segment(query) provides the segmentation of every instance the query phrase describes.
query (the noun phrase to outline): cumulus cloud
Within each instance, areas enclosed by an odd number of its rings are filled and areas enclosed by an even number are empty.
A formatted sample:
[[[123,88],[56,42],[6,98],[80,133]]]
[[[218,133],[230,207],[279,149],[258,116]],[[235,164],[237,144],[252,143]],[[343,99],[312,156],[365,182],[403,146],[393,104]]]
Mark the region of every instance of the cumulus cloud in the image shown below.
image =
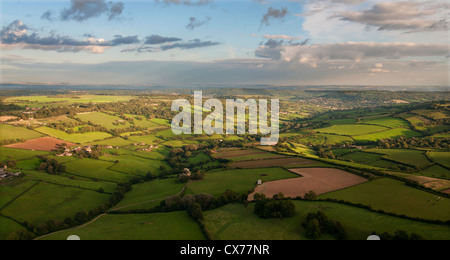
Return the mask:
[[[400,2],[385,2],[376,4],[370,9],[359,11],[344,12],[338,15],[334,16],[346,21],[350,21],[372,26],[378,27],[378,30],[397,30],[420,31],[425,31],[448,30],[448,23],[444,17],[440,19],[431,19],[427,17],[437,14],[437,10],[436,7],[443,9],[448,9],[449,5],[430,5],[426,3],[422,3],[410,1],[404,1]]]
[[[106,0],[71,0],[71,6],[62,10],[60,15],[60,19],[64,21],[74,20],[79,22],[104,15],[108,16],[108,20],[112,20],[116,18],[121,15],[124,9],[124,3],[120,2],[106,2]]]
[[[264,35],[263,37],[267,39],[276,39],[293,40],[297,40],[303,38],[301,37],[296,37],[285,35]]]
[[[386,59],[390,60],[411,57],[446,57],[449,53],[448,44],[429,44],[407,43],[394,43],[362,42],[346,42],[344,43],[320,44],[306,45],[308,44],[290,45],[283,45],[277,44],[260,46],[254,54],[258,57],[267,58],[281,62],[303,64],[307,64],[313,67],[317,67],[321,63],[325,64],[331,61],[345,60],[357,63],[366,59]]]
[[[285,7],[278,9],[270,7],[266,13],[263,17],[261,21],[261,26],[264,25],[268,26],[269,24],[270,26],[270,20],[273,19],[281,19],[285,17],[288,13],[288,9]]]
[[[52,21],[54,20],[53,13],[51,10],[49,10],[45,12],[41,15],[41,19],[44,20]]]
[[[189,19],[190,23],[185,27],[190,30],[193,30],[199,27],[209,23],[211,19],[211,17],[206,17],[206,19],[202,21],[201,21],[194,17],[190,17]]]
[[[24,49],[47,50],[62,52],[74,52],[87,51],[93,53],[102,53],[107,49],[116,46],[140,42],[137,36],[131,36],[125,37],[118,35],[115,36],[113,40],[109,41],[102,39],[97,39],[93,37],[89,37],[82,40],[74,39],[68,36],[63,36],[53,33],[48,36],[42,37],[35,32],[29,33],[30,29],[21,20],[16,20],[1,30],[0,33],[1,49],[10,49],[19,48]]]

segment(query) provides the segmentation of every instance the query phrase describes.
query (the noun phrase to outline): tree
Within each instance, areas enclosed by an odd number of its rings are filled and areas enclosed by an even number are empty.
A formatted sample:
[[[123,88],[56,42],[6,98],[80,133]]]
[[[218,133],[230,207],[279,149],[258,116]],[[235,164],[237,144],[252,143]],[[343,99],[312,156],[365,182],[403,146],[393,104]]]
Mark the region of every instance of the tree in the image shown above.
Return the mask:
[[[312,219],[312,220],[308,222],[306,229],[306,236],[311,239],[316,239],[320,237],[321,233],[319,221],[316,219]]]
[[[202,220],[203,220],[203,213],[202,208],[200,204],[196,202],[192,203],[188,210],[188,213],[191,217],[197,221]]]
[[[316,199],[317,195],[314,191],[309,191],[307,194],[306,192],[303,198],[304,200],[308,200],[311,201]]]

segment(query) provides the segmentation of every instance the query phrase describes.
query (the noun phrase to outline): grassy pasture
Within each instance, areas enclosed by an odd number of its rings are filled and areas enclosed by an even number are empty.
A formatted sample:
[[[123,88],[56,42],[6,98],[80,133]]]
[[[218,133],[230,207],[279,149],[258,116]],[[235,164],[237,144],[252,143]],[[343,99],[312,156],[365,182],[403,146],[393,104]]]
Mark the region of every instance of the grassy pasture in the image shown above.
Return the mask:
[[[36,151],[20,149],[1,147],[0,148],[0,160],[2,161],[7,159],[10,157],[16,160],[20,160],[31,159],[35,157],[37,155],[48,155],[49,153],[50,152],[40,151]]]
[[[389,159],[410,165],[424,168],[431,165],[432,163],[425,155],[424,151],[413,150],[409,149],[370,149],[366,151],[382,154],[387,155],[388,155]]]
[[[2,213],[20,221],[27,221],[28,223],[37,224],[50,220],[63,220],[67,217],[73,217],[78,212],[82,210],[90,210],[102,204],[109,199],[109,195],[87,190],[62,186],[46,183],[40,183],[28,191],[2,210]]]
[[[397,166],[399,165],[395,163],[387,160],[384,160],[380,154],[376,154],[363,152],[353,152],[340,157],[340,158],[350,160],[368,165],[385,168],[392,168]]]
[[[319,198],[330,198],[349,201],[355,203],[360,203],[365,205],[369,205],[374,209],[400,214],[412,217],[416,217],[433,220],[449,220],[448,210],[450,206],[450,199],[443,198],[443,200],[434,204],[433,202],[436,201],[436,195],[406,186],[403,182],[387,178],[382,178],[342,190],[333,192],[319,196]]]
[[[37,131],[53,137],[59,139],[74,143],[83,144],[89,143],[94,141],[101,140],[111,137],[111,135],[107,133],[103,132],[95,132],[68,134],[66,132],[46,127],[40,127],[35,130]]]
[[[421,136],[421,134],[417,132],[410,130],[402,128],[395,128],[397,129],[392,129],[380,132],[364,135],[354,136],[354,139],[358,141],[371,141],[375,142],[382,139],[386,139],[402,137],[416,137]]]
[[[389,129],[387,128],[382,126],[372,125],[334,125],[329,127],[318,129],[315,130],[318,132],[332,134],[351,136],[354,136],[367,134],[372,133],[379,132]]]
[[[9,219],[2,216],[0,216],[0,240],[4,240],[7,239],[10,234],[16,231],[23,229],[25,229],[23,226]]]
[[[161,201],[165,200],[166,197],[172,196],[178,194],[182,189],[185,184],[177,183],[175,178],[169,178],[167,179],[160,179],[140,184],[133,185],[133,190],[126,194],[124,199],[115,207],[112,209],[123,208],[123,210],[138,209],[147,209],[152,208],[160,204]],[[125,207],[131,205],[131,207]]]
[[[32,130],[26,129],[28,128],[4,124],[0,124],[0,141],[4,140],[17,139],[23,139],[28,140],[38,138],[42,136],[42,134]]]
[[[266,168],[264,169],[256,169],[236,170],[218,171],[208,172],[204,180],[193,182],[187,188],[194,193],[203,193],[215,195],[221,194],[229,189],[239,193],[243,193],[253,189],[260,178],[263,182],[282,179],[295,178],[299,176],[281,168]]]
[[[122,182],[127,180],[133,176],[122,173],[108,169],[115,165],[113,162],[110,162],[85,158],[70,162],[66,164],[66,172],[79,176],[85,177],[87,178],[104,180],[116,182]]]
[[[307,214],[311,212],[324,211],[327,216],[332,219],[340,222],[346,230],[349,239],[356,240],[366,240],[369,234],[374,231],[380,234],[386,232],[393,233],[399,229],[417,233],[423,236],[427,239],[447,239],[450,233],[450,228],[444,226],[428,224],[398,218],[368,211],[363,209],[335,203],[325,202],[317,202],[293,201],[297,210],[293,217],[282,219],[262,219],[253,213],[254,209],[254,204],[250,204],[247,208],[239,204],[230,204],[214,210],[204,212],[204,217],[206,226],[215,239],[222,240],[306,240],[306,230],[301,225],[305,221]],[[319,239],[334,239],[329,236],[324,236]]]
[[[35,184],[37,183],[33,181],[27,181],[23,179],[11,179],[9,180],[5,180],[0,183],[0,192],[3,196],[0,196],[0,208],[4,207],[5,205]]]
[[[115,102],[128,101],[134,98],[133,96],[120,96],[98,95],[66,95],[48,96],[44,96],[21,96],[6,98],[4,102],[7,103],[13,103],[19,105],[37,107],[35,106],[51,105],[58,106],[75,104],[76,103],[89,103],[91,102],[96,103]]]
[[[71,179],[67,177],[61,176],[51,175],[44,172],[32,171],[25,171],[25,175],[24,179],[28,180],[48,182],[49,183],[64,185],[73,187],[78,188],[89,189],[95,191],[99,190],[101,188],[108,193],[113,193],[115,189],[116,184],[109,182],[93,181],[89,180]]]
[[[438,178],[450,179],[450,170],[447,169],[439,165],[434,165],[420,172],[422,175],[431,177]]]
[[[432,159],[433,160],[449,168],[450,168],[450,152],[430,152],[429,155]]]
[[[99,125],[104,127],[108,129],[114,129],[130,127],[132,125],[127,121],[122,119],[116,116],[113,116],[105,113],[99,112],[91,112],[87,113],[81,113],[76,116],[76,117],[80,119],[84,122],[90,122],[96,125]],[[119,123],[118,125],[114,125],[113,123]]]
[[[65,240],[75,232],[83,240],[203,240],[205,239],[197,223],[184,211],[179,212],[144,214],[108,215],[104,216],[95,222],[87,226],[77,230],[64,232],[45,237],[46,240]]]
[[[132,143],[132,142],[119,137],[113,137],[115,138],[110,138],[99,141],[94,141],[88,144],[91,145],[110,145],[115,147],[117,146],[121,147],[131,145]]]
[[[119,163],[113,165],[110,169],[116,171],[122,172],[128,174],[133,174],[141,176],[145,176],[150,171],[152,175],[156,175],[161,172],[160,167],[163,166],[167,169],[170,169],[170,166],[166,162],[158,160],[153,160],[139,157],[130,155],[121,155],[117,156],[110,157],[117,161],[118,159]]]
[[[408,122],[403,119],[399,118],[387,117],[382,117],[384,118],[370,119],[370,118],[362,120],[362,123],[365,124],[377,125],[386,127],[393,128],[403,127],[408,128],[409,126]]]

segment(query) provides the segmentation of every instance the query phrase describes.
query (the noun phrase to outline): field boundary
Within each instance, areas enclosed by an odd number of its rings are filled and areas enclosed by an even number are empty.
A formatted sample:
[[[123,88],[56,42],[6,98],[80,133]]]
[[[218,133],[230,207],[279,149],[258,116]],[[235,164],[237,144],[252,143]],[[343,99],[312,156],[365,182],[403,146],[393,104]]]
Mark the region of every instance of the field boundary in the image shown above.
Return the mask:
[[[29,191],[35,187],[42,182],[38,181],[37,182],[25,190],[10,201],[0,208],[0,212],[4,209],[10,205],[19,198]]]

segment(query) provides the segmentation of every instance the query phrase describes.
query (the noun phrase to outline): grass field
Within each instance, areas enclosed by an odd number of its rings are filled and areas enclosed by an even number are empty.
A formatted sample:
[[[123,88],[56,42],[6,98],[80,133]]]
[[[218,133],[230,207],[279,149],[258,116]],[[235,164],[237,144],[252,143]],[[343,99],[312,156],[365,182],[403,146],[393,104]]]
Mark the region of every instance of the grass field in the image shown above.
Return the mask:
[[[335,144],[348,143],[352,143],[354,142],[353,138],[349,137],[350,136],[345,136],[330,134],[315,134],[315,135],[304,137],[300,139],[301,142],[305,144],[320,145],[324,145],[331,144],[331,145]]]
[[[0,196],[0,209],[2,208],[10,202],[28,189],[32,187],[32,186],[37,183],[33,181],[27,181],[23,179],[12,179],[14,180],[10,180],[2,181],[0,184],[0,192],[3,196]]]
[[[365,135],[366,134],[384,131],[388,129],[388,128],[382,126],[372,125],[335,125],[326,128],[316,129],[317,132],[333,134],[349,136]]]
[[[430,152],[429,155],[432,159],[432,160],[449,168],[450,168],[450,152]]]
[[[366,119],[362,120],[362,123],[365,124],[370,124],[382,126],[386,127],[393,128],[403,127],[408,128],[409,126],[408,122],[403,119],[399,118],[385,117],[384,118],[372,119]]]
[[[54,106],[58,105],[59,106],[70,105],[76,103],[91,103],[89,102],[98,103],[113,102],[128,101],[134,98],[133,96],[120,96],[98,95],[59,95],[57,96],[23,96],[6,98],[4,102],[7,103],[13,103],[19,105],[26,105],[35,107],[40,106],[47,105]]]
[[[132,191],[126,194],[125,198],[116,206],[112,209],[123,208],[123,210],[138,209],[149,209],[159,205],[161,201],[165,200],[166,197],[172,196],[178,194],[182,189],[185,184],[177,183],[175,178],[169,178],[167,179],[161,179],[148,182],[140,184],[133,185]]]
[[[238,204],[230,204],[214,210],[204,212],[204,217],[206,226],[215,239],[224,240],[301,240],[306,239],[305,234],[306,230],[302,226],[307,214],[311,212],[323,211],[330,218],[341,223],[344,227],[348,235],[348,239],[359,240],[366,240],[369,235],[374,231],[380,234],[386,232],[393,234],[396,230],[405,230],[409,232],[414,232],[423,236],[427,239],[448,239],[450,232],[450,228],[446,226],[435,225],[402,219],[372,212],[363,209],[335,203],[325,202],[317,202],[293,201],[296,208],[296,213],[293,217],[282,219],[262,219],[253,213],[254,209],[254,204],[250,204],[248,208]],[[329,236],[324,236],[320,239],[334,239]]]
[[[46,127],[40,127],[35,130],[42,133],[53,137],[59,139],[74,143],[80,144],[84,144],[99,140],[103,140],[103,139],[111,137],[111,135],[107,133],[103,132],[94,132],[69,134],[63,131],[58,130]]]
[[[370,141],[375,142],[382,139],[390,139],[402,137],[416,137],[421,136],[421,134],[415,131],[409,130],[410,129],[399,128],[395,128],[397,129],[392,129],[381,132],[380,132],[364,135],[355,136],[353,137],[355,140],[363,142],[364,141]]]
[[[244,193],[253,189],[256,185],[257,181],[261,179],[263,182],[282,179],[295,178],[299,176],[281,168],[266,168],[264,169],[256,169],[236,170],[218,171],[208,172],[204,180],[200,181],[192,182],[188,187],[189,190],[196,194],[203,193],[215,195],[221,194],[228,189],[240,193]]]
[[[141,176],[145,176],[149,171],[153,175],[157,175],[161,172],[160,167],[163,166],[167,169],[170,169],[170,166],[166,162],[158,160],[152,160],[135,156],[129,155],[112,156],[112,158],[119,161],[119,163],[113,165],[110,169],[128,174],[133,174]]]
[[[132,144],[132,142],[119,137],[113,137],[115,138],[110,138],[99,141],[94,141],[88,144],[91,145],[110,145],[115,147],[116,146],[122,147],[123,146],[127,146]]]
[[[30,130],[24,127],[12,126],[13,125],[0,124],[0,141],[5,140],[9,140],[14,139],[12,140],[20,139],[24,139],[26,140],[38,138],[42,136],[42,134],[32,130]]]
[[[114,129],[130,127],[132,125],[127,121],[122,119],[116,116],[113,116],[105,113],[99,112],[88,112],[90,113],[86,113],[78,114],[76,117],[80,119],[84,122],[90,122],[96,125],[99,125],[104,127],[108,129]],[[114,124],[112,123],[116,123],[116,125]]]
[[[420,174],[422,174],[425,176],[433,177],[438,178],[450,179],[450,170],[447,169],[439,165],[434,165],[420,172]]]
[[[350,160],[368,165],[385,168],[393,168],[399,166],[399,165],[393,162],[386,160],[384,160],[380,154],[376,154],[363,152],[352,152],[339,157],[346,160]]]
[[[116,182],[121,182],[129,179],[134,175],[130,175],[110,170],[109,168],[115,164],[113,162],[109,162],[105,161],[89,159],[86,158],[75,161],[70,162],[66,164],[66,172],[79,176],[94,179],[104,180]]]
[[[410,165],[424,168],[431,165],[432,163],[425,155],[424,151],[413,150],[409,149],[370,149],[366,151],[387,155],[388,155],[389,159]]]
[[[39,183],[2,210],[2,214],[12,217],[22,222],[27,221],[28,223],[37,224],[50,220],[63,220],[67,217],[72,217],[78,212],[82,210],[90,210],[97,207],[109,199],[109,195],[87,190],[46,183]]]
[[[7,159],[10,157],[16,160],[20,160],[31,159],[37,155],[47,155],[50,153],[43,151],[35,151],[19,149],[12,148],[0,147],[0,160],[2,161]]]
[[[450,199],[443,198],[443,200],[435,203],[436,199],[436,195],[406,186],[403,182],[387,178],[382,178],[376,180],[343,190],[322,195],[318,198],[330,198],[349,201],[355,203],[360,203],[365,205],[369,205],[374,209],[381,209],[387,212],[406,215],[412,217],[416,217],[433,220],[449,220]]]
[[[25,229],[23,226],[19,224],[14,221],[9,219],[2,216],[0,216],[0,240],[4,240],[7,239],[10,234],[18,230]]]
[[[49,236],[44,239],[48,240],[66,240],[68,236],[73,235],[74,231],[83,240],[203,240],[205,239],[197,223],[184,211],[179,212],[144,214],[109,215],[103,216],[97,221],[87,226],[77,230],[64,232]]]
[[[99,190],[101,188],[108,193],[113,193],[116,187],[116,184],[110,182],[106,182],[86,180],[76,179],[78,178],[71,179],[67,177],[61,176],[51,175],[44,172],[32,171],[27,170],[27,171],[23,172],[27,175],[23,178],[26,180],[41,181],[56,184],[69,186],[77,188],[89,189],[95,191]]]

